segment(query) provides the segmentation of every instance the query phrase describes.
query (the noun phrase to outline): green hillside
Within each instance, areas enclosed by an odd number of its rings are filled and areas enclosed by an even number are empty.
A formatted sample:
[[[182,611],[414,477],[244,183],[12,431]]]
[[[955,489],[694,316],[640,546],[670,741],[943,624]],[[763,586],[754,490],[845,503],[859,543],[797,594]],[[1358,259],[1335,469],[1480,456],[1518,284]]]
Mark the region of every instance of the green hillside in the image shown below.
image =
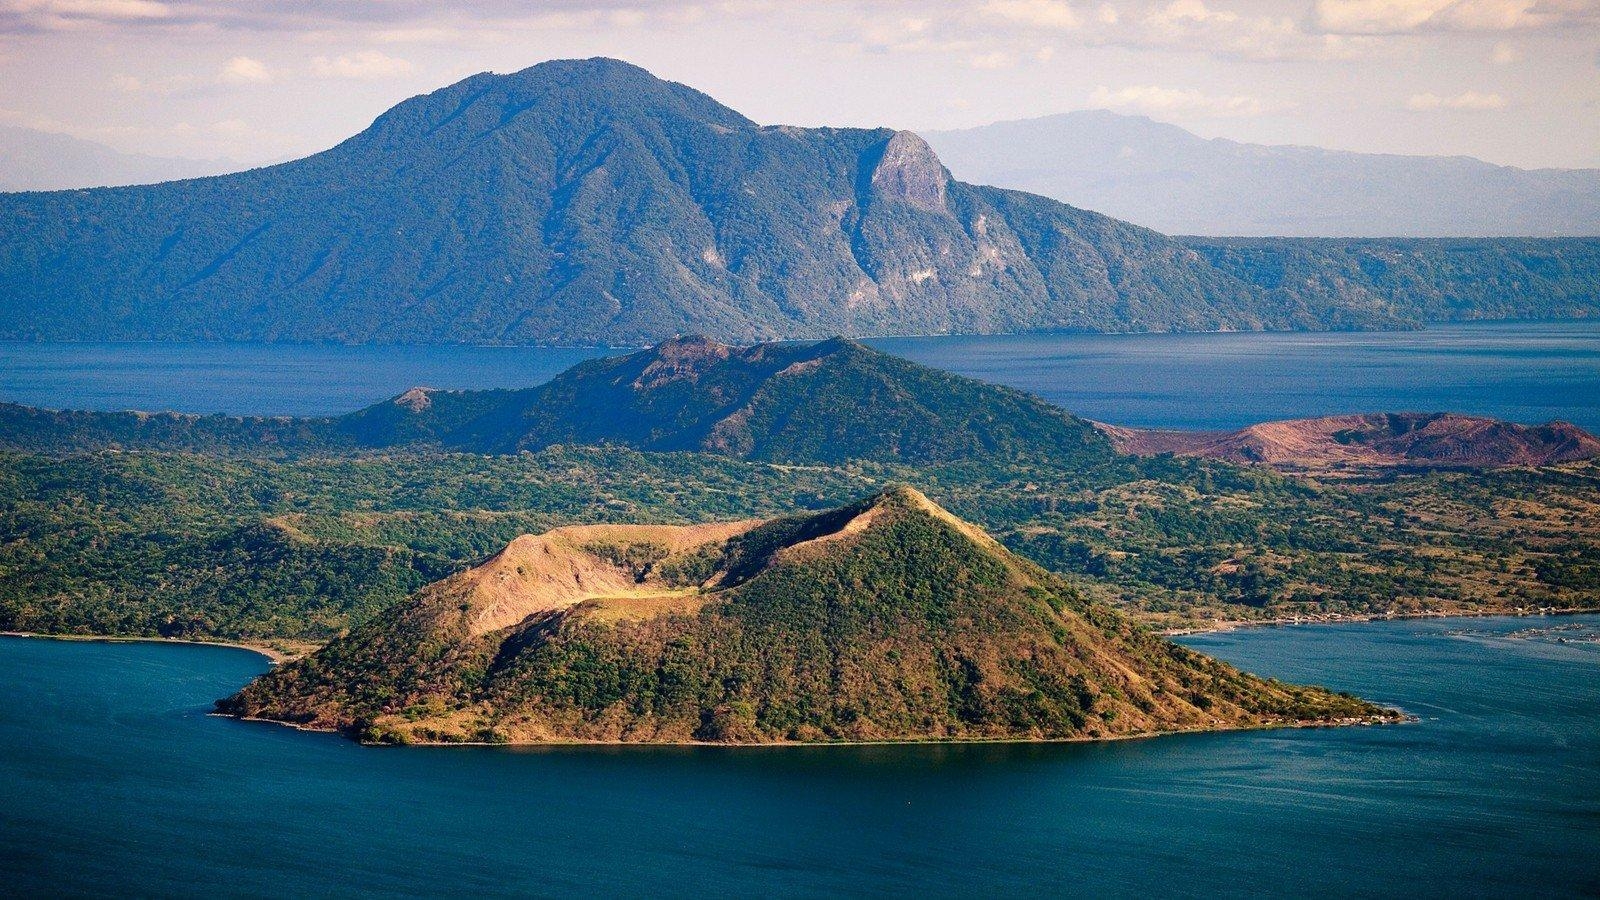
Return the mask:
[[[606,444],[658,451],[697,450],[750,459],[829,464],[855,460],[925,464],[965,460],[997,461],[1047,457],[1058,463],[1102,463],[1113,455],[1109,441],[1091,425],[1029,394],[924,367],[846,340],[736,348],[699,338],[686,338],[621,357],[584,362],[536,389],[486,391],[414,391],[346,416],[320,419],[252,418],[131,413],[53,412],[0,403],[0,447],[31,451],[70,452],[105,448],[282,454],[416,448],[505,455],[560,444]]]
[[[1024,560],[908,488],[895,488],[847,507],[815,515],[718,527],[581,527],[519,538],[484,565],[431,586],[303,661],[275,670],[220,705],[227,713],[345,731],[375,741],[544,741],[731,742],[1099,737],[1229,727],[1391,720],[1399,716],[1346,695],[1264,681],[1155,637]]]

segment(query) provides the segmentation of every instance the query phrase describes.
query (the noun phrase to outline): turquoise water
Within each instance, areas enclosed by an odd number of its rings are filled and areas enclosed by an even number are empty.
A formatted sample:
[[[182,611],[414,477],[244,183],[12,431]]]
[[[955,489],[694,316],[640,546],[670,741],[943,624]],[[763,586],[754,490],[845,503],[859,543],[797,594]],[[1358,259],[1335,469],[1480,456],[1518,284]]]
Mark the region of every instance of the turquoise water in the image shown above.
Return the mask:
[[[1155,335],[1066,335],[882,339],[872,344],[922,363],[1027,390],[1089,418],[1141,427],[1232,428],[1270,419],[1350,412],[1450,410],[1537,424],[1557,418],[1600,431],[1600,322],[1440,325],[1421,332]],[[523,387],[541,382],[582,359],[612,351],[512,348],[198,344],[0,344],[0,399],[56,408],[179,410],[194,412],[315,415],[346,412],[420,385],[450,388]]]
[[[223,648],[0,639],[0,679],[9,700],[0,710],[0,879],[9,894],[380,894],[835,895],[941,896],[1307,894],[1440,896],[1593,895],[1600,887],[1600,651],[1600,615],[1576,618],[1449,620],[1253,630],[1188,638],[1187,643],[1266,675],[1320,681],[1399,705],[1421,718],[1409,726],[1216,734],[1080,745],[673,749],[364,748],[334,737],[206,716],[209,703],[265,668],[257,655]]]

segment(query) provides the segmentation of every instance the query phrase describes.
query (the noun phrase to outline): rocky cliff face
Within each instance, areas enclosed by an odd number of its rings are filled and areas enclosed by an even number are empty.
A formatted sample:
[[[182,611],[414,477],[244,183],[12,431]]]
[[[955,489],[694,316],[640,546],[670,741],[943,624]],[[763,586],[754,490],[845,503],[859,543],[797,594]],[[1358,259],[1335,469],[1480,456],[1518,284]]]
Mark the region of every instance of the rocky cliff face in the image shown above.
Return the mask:
[[[950,179],[948,174],[930,146],[913,132],[898,131],[883,145],[880,156],[871,173],[870,180],[873,199],[889,202],[901,202],[922,210],[932,212],[946,212],[946,186]]]

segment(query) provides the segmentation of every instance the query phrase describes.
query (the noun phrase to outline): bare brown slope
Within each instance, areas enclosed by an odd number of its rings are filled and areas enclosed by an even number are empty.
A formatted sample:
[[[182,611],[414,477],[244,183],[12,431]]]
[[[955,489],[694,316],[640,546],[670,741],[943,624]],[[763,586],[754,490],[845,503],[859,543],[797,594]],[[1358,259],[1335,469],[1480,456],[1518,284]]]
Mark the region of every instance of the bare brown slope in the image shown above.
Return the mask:
[[[1389,721],[1398,715],[1349,696],[1261,679],[1158,638],[1103,605],[1087,602],[1058,578],[1019,557],[910,489],[900,487],[831,513],[722,527],[722,534],[574,529],[519,540],[481,569],[441,582],[301,662],[276,669],[220,705],[227,713],[344,731],[374,741],[582,741],[766,743],[782,741],[1056,739],[1098,738],[1205,729]]]
[[[1166,453],[1217,458],[1240,463],[1299,468],[1342,467],[1449,467],[1482,468],[1550,465],[1600,457],[1600,439],[1572,424],[1557,422],[1531,427],[1489,418],[1445,413],[1402,413],[1334,416],[1263,423],[1233,432],[1145,430],[1099,424],[1119,452],[1137,455]]]

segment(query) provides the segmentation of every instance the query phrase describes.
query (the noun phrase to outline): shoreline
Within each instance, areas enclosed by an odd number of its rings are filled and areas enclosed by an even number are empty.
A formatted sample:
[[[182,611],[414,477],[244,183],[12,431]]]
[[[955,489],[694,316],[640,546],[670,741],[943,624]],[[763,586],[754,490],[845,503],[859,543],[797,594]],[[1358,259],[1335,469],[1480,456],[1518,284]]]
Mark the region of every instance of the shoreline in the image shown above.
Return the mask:
[[[1326,721],[1306,721],[1191,728],[1115,735],[1054,738],[1006,737],[984,738],[927,738],[821,741],[779,741],[738,743],[695,741],[559,740],[539,741],[414,741],[403,743],[386,743],[362,741],[337,728],[324,728],[283,720],[213,711],[207,715],[242,722],[288,728],[307,733],[331,735],[350,740],[364,748],[440,748],[463,747],[530,748],[721,748],[734,749],[909,746],[1048,745],[1144,740],[1187,735],[1294,729],[1369,727],[1412,724],[1418,721],[1417,716],[1395,707],[1385,707],[1397,717],[1371,717]]]
[[[1600,607],[1555,608],[1478,611],[1424,611],[1403,613],[1337,614],[1290,616],[1262,619],[1236,620],[1220,620],[1209,626],[1182,626],[1155,630],[1162,637],[1173,637],[1221,633],[1252,628],[1284,627],[1302,625],[1362,624],[1375,622],[1451,618],[1490,618],[1495,617],[1518,618],[1553,617],[1593,614],[1600,614]]]
[[[275,666],[294,661],[312,652],[320,646],[304,641],[304,649],[286,650],[269,644],[234,641],[135,636],[83,634],[55,634],[20,631],[0,631],[0,636],[74,642],[105,643],[154,643],[222,647],[250,651],[265,657]]]

